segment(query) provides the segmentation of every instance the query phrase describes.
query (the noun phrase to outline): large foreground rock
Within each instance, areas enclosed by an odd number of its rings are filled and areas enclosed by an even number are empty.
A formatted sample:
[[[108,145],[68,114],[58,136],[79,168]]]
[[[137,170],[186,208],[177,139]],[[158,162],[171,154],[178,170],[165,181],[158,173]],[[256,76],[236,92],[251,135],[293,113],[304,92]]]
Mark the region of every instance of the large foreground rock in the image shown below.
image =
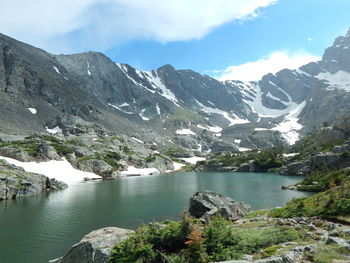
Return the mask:
[[[92,232],[83,237],[81,241],[73,246],[63,257],[49,261],[51,263],[106,263],[109,257],[114,246],[127,238],[133,231],[131,230],[123,229],[115,227],[106,227]]]
[[[247,214],[250,210],[250,206],[241,202],[237,202],[231,198],[209,191],[205,191],[203,192],[197,192],[190,200],[190,204],[189,211],[190,215],[195,217],[204,219],[205,221],[209,221],[211,217],[215,215],[219,215],[229,220],[236,220],[242,217]]]

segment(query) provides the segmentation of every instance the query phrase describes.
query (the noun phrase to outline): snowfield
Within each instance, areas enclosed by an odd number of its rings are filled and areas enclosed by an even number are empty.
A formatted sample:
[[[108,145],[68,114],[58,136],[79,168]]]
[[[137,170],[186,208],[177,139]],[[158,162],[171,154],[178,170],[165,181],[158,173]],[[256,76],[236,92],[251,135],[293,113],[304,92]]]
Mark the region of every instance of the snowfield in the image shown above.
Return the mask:
[[[183,160],[188,163],[193,164],[193,165],[200,161],[203,161],[207,159],[203,157],[191,157],[189,158],[180,158]]]
[[[287,142],[291,145],[295,144],[296,141],[299,140],[299,135],[298,131],[302,129],[303,126],[299,123],[298,122],[299,118],[298,117],[302,111],[306,104],[306,100],[297,107],[290,112],[284,119],[280,124],[270,130],[275,130],[281,132],[283,137],[287,140]]]
[[[183,135],[196,135],[194,132],[189,129],[183,129],[175,131],[176,134]]]
[[[329,72],[322,72],[315,76],[317,78],[324,81],[325,83],[329,85],[329,88],[327,89],[335,89],[333,88],[339,89],[343,89],[347,91],[348,92],[350,92],[350,73],[343,71],[340,70],[334,74],[332,74]]]
[[[27,108],[33,115],[37,114],[37,110],[34,108]]]
[[[69,184],[71,183],[82,182],[86,178],[94,179],[94,178],[98,179],[102,179],[102,177],[97,175],[93,173],[81,171],[76,169],[72,167],[70,163],[65,159],[59,161],[53,160],[46,162],[22,162],[11,158],[5,157],[0,156],[0,158],[8,162],[9,163],[23,168],[25,171],[45,175],[51,179],[53,178],[59,181],[62,181]]]
[[[127,170],[121,172],[121,176],[127,177],[130,176],[142,176],[155,175],[160,174],[159,170],[155,168],[137,168],[133,166],[128,166]]]
[[[205,106],[201,103],[195,99],[194,99],[199,106],[200,106],[202,111],[209,114],[217,114],[221,115],[225,118],[230,122],[229,126],[234,126],[232,125],[240,124],[249,123],[249,120],[239,118],[238,116],[232,113],[230,115],[228,112],[221,110],[217,108],[213,108]]]
[[[62,129],[58,126],[55,127],[51,129],[50,129],[47,127],[45,127],[47,132],[52,134],[61,133],[62,133]]]

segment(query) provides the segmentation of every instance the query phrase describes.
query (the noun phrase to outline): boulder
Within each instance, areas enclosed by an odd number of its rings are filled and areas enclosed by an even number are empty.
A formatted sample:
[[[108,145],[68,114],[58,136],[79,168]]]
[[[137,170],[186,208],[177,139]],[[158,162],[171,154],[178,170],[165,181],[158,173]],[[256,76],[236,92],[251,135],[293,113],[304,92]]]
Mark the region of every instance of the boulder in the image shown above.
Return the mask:
[[[326,244],[336,244],[344,246],[349,246],[349,241],[342,238],[333,236],[329,236],[326,242]]]
[[[309,171],[309,162],[307,161],[303,162],[296,162],[288,164],[287,166],[281,169],[280,174],[281,175],[306,175]]]
[[[246,204],[241,202],[237,202],[231,198],[209,191],[202,192],[197,192],[190,200],[190,204],[189,211],[190,215],[197,218],[201,218],[205,221],[208,222],[213,215],[219,215],[229,220],[236,220],[246,215],[250,210],[250,206]]]
[[[106,172],[111,170],[112,168],[112,166],[105,162],[105,161],[97,159],[90,159],[86,160],[79,161],[77,165],[78,169],[89,172],[92,172],[98,175],[100,175],[104,177]]]
[[[49,160],[60,160],[61,158],[56,151],[53,146],[44,144],[41,144],[39,148],[39,152],[42,157],[42,159],[46,161]]]
[[[130,234],[135,231],[114,227],[107,227],[97,230],[93,231],[85,236],[83,238],[80,242],[74,245],[63,257],[49,261],[49,263],[107,263],[109,257],[114,246],[124,240],[127,239]]]

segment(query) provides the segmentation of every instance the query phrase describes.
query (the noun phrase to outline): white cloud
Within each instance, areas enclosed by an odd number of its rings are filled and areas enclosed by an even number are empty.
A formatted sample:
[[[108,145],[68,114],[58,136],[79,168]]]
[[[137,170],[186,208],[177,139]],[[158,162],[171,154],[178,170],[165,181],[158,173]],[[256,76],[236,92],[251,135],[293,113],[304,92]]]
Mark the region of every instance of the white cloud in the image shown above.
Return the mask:
[[[152,0],[45,0],[33,0],[29,1],[17,0],[6,1],[2,0],[0,4],[0,32],[50,50],[63,51],[57,47],[64,46],[68,48],[77,45],[81,48],[106,48],[118,43],[138,38],[148,38],[163,42],[199,39],[211,32],[214,28],[234,20],[242,20],[258,16],[256,12],[258,8],[265,7],[276,2],[277,0]]]
[[[292,69],[296,69],[303,65],[313,61],[317,61],[321,59],[320,57],[304,52],[299,52],[290,54],[284,51],[276,51],[267,56],[256,61],[250,62],[235,66],[230,66],[224,70],[219,78],[221,80],[233,80],[252,81],[259,80],[265,75],[269,73],[276,73],[281,70],[287,68]]]

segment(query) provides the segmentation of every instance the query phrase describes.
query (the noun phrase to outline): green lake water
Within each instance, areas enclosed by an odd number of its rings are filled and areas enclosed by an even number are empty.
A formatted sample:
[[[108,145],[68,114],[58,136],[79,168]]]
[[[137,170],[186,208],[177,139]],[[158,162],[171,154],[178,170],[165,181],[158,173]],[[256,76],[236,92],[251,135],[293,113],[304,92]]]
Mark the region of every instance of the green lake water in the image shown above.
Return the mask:
[[[133,229],[143,223],[171,218],[178,218],[180,213],[188,206],[189,199],[195,192],[203,190],[211,190],[231,197],[238,201],[243,201],[251,205],[253,209],[270,208],[283,205],[292,198],[307,196],[307,193],[285,190],[281,190],[281,186],[295,184],[303,179],[299,177],[283,176],[266,173],[178,173],[174,174],[145,177],[124,178],[116,181],[107,181],[80,183],[72,185],[66,190],[47,193],[23,199],[0,202],[0,263],[46,263],[51,259],[61,256],[75,243],[92,230],[108,226],[114,226]]]

